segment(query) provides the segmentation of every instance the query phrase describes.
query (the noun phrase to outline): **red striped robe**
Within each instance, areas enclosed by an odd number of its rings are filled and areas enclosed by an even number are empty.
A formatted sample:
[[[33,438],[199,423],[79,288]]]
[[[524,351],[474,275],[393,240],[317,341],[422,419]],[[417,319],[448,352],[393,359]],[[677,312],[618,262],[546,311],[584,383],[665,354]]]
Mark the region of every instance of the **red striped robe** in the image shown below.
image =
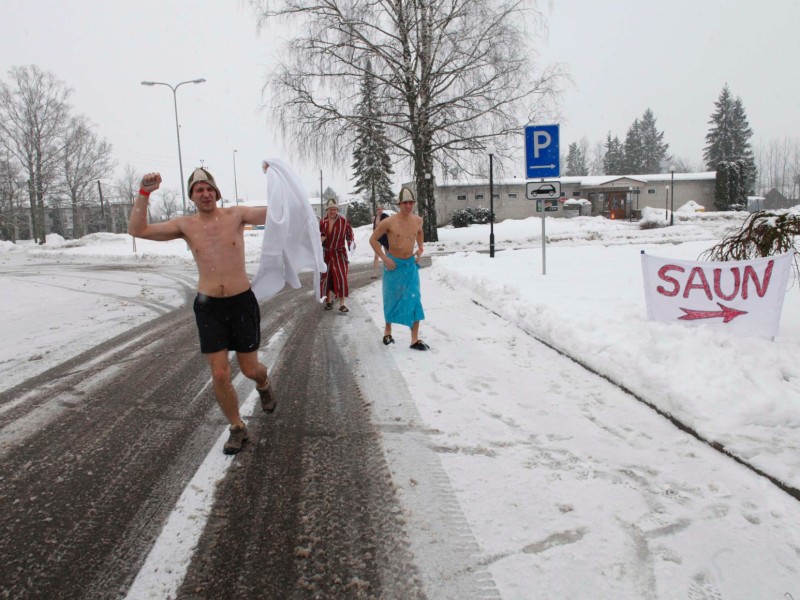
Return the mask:
[[[322,243],[325,262],[327,266],[327,273],[321,274],[321,295],[325,296],[330,289],[339,298],[345,298],[349,296],[348,275],[348,261],[346,247],[350,247],[354,239],[353,229],[346,218],[337,214],[329,234],[328,231],[328,221],[327,217],[320,220],[320,234],[327,237]]]

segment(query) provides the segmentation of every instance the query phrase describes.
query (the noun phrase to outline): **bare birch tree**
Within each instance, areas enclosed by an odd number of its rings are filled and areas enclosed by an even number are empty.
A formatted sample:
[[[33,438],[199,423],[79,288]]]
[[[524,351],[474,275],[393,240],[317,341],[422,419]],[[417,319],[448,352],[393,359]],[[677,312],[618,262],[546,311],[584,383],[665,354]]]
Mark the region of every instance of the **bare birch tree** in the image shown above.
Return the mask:
[[[539,70],[532,60],[536,25],[544,22],[531,0],[250,0],[259,12],[260,24],[283,17],[297,23],[297,35],[287,43],[284,55],[270,75],[267,85],[284,134],[300,150],[338,163],[348,155],[357,131],[359,84],[370,64],[384,110],[379,118],[390,140],[392,153],[412,167],[420,214],[425,218],[425,239],[438,240],[433,174],[435,165],[464,165],[477,154],[485,158],[487,146],[494,145],[499,156],[507,155],[518,148],[524,125],[540,121],[552,111],[562,75],[559,66]]]
[[[27,225],[26,215],[29,214],[22,205],[23,193],[28,189],[25,181],[21,179],[21,172],[16,162],[11,160],[6,152],[4,159],[0,159],[0,239],[5,239],[15,242],[20,238],[20,230]]]
[[[181,208],[180,195],[178,191],[174,189],[168,189],[160,189],[160,196],[157,205],[165,220],[169,220],[178,215]]]
[[[45,197],[56,178],[64,147],[64,133],[69,117],[68,101],[71,90],[51,73],[43,71],[35,66],[13,67],[9,73],[11,85],[0,83],[0,143],[19,164],[28,183],[33,225],[33,236],[40,244],[45,242]]]
[[[81,237],[87,233],[84,213],[86,207],[99,201],[96,185],[97,180],[106,177],[113,168],[114,162],[111,156],[112,146],[105,140],[99,140],[84,116],[71,118],[65,133],[64,151],[62,157],[62,171],[64,190],[69,199],[72,213],[73,237]]]
[[[765,143],[758,144],[754,149],[755,159],[758,175],[757,192],[762,195],[768,193],[771,189],[776,189],[788,199],[797,198],[797,187],[800,182],[800,140],[787,137],[780,139],[772,139]]]

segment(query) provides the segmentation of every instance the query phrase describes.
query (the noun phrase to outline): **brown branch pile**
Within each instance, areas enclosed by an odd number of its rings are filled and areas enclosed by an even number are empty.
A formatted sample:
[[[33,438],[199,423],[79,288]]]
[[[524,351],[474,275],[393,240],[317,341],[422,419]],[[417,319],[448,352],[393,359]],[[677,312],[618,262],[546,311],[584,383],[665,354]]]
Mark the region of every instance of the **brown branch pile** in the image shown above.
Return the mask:
[[[795,275],[800,279],[800,268],[798,264],[798,253],[800,253],[800,213],[779,211],[781,212],[759,211],[750,215],[745,221],[740,229],[726,236],[717,244],[702,254],[701,259],[724,261],[733,260],[745,260],[782,254],[794,250],[795,254],[793,259]]]

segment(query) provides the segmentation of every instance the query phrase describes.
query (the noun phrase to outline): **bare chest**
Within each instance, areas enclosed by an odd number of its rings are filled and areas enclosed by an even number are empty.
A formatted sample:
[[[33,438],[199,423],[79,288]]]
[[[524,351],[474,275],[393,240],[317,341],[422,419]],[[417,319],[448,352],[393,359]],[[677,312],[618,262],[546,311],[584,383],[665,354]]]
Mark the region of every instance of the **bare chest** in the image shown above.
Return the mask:
[[[237,220],[225,214],[217,218],[194,221],[186,232],[187,241],[196,259],[205,263],[210,262],[227,261],[233,256],[243,253],[243,225]]]

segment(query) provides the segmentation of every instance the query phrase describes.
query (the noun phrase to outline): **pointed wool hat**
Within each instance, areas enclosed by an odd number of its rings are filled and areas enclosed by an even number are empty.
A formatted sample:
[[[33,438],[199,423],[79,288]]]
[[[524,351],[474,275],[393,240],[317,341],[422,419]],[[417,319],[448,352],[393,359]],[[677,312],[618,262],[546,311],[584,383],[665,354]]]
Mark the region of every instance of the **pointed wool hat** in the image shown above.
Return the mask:
[[[221,200],[221,194],[213,177],[208,171],[203,168],[196,168],[189,178],[188,181],[188,194],[191,195],[193,185],[200,182],[204,182],[211,186],[216,192],[217,200]]]
[[[416,202],[416,200],[412,191],[412,190],[406,187],[402,187],[400,191],[398,198],[398,203],[407,202]]]

